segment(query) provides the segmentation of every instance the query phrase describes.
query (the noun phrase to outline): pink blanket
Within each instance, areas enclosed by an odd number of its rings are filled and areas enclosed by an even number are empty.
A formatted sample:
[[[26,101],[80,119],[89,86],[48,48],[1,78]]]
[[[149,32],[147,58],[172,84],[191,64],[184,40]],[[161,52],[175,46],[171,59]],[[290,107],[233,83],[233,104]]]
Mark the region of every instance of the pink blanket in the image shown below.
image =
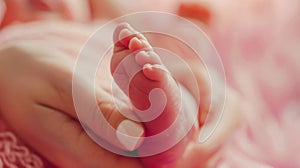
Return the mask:
[[[243,0],[239,1],[231,0],[212,0],[207,2],[212,11],[213,15],[209,28],[210,35],[218,50],[223,60],[228,81],[241,94],[243,99],[242,124],[224,146],[220,154],[208,167],[214,167],[223,168],[227,167],[234,168],[248,168],[258,167],[269,168],[274,167],[279,168],[300,167],[300,145],[299,141],[300,137],[300,76],[300,50],[299,46],[300,42],[300,0],[294,0],[285,1],[279,0]],[[31,164],[35,167],[48,167],[40,159],[21,144],[19,144],[12,134],[8,132],[5,126],[1,126],[0,138],[4,136],[6,140],[1,140],[0,145],[0,165],[4,165],[7,163],[25,166]],[[147,10],[156,9],[173,12],[176,7],[176,1],[160,1],[158,0],[149,2],[144,0],[136,3],[129,3],[133,11],[142,10],[138,8],[142,4]],[[30,162],[22,163],[22,157],[15,159],[10,159],[8,156],[30,156]],[[2,32],[0,35],[0,41],[4,42],[7,38],[7,34]],[[23,148],[23,155],[16,155],[17,148]],[[2,15],[2,10],[0,10],[0,20]]]
[[[209,0],[200,2],[209,6],[212,12],[212,18],[209,27],[209,33],[221,56],[224,64],[228,82],[233,87],[239,92],[244,100],[241,125],[224,147],[222,152],[216,161],[208,167],[231,168],[247,168],[260,167],[269,168],[274,167],[279,168],[300,167],[300,96],[299,78],[300,72],[300,50],[299,46],[300,42],[300,0],[283,1],[279,0],[243,0],[239,1],[231,0]],[[168,10],[167,6],[162,10]],[[170,2],[173,7],[174,3]]]
[[[300,78],[299,58],[300,50],[299,46],[300,42],[300,1],[296,0],[285,1],[275,0],[266,0],[262,1],[256,0],[233,1],[229,0],[219,0],[215,7],[219,19],[214,21],[212,31],[212,35],[218,50],[223,58],[230,84],[241,93],[246,102],[243,113],[244,117],[242,126],[236,132],[226,147],[217,167],[278,167],[282,168],[293,167],[300,167],[300,145],[299,141],[300,135],[300,90],[299,86]]]

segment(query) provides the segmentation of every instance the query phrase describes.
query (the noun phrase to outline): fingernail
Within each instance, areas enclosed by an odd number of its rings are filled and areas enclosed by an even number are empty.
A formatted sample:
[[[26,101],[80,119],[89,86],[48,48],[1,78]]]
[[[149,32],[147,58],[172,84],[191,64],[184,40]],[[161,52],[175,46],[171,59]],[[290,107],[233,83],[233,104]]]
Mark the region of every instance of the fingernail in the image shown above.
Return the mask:
[[[125,120],[121,122],[117,128],[117,137],[119,141],[128,151],[132,151],[136,149],[140,144],[143,136],[144,136],[144,130],[142,126],[132,121],[128,120]]]

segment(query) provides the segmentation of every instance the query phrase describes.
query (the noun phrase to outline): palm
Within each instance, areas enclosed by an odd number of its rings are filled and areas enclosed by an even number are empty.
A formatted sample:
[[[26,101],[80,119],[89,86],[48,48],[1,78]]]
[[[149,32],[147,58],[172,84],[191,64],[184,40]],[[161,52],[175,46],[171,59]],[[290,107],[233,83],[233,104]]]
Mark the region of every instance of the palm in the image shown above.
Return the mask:
[[[139,168],[140,166],[137,160],[116,155],[105,150],[92,141],[82,128],[77,119],[72,100],[72,71],[73,61],[67,59],[67,57],[60,53],[54,53],[57,55],[52,55],[42,51],[36,51],[37,46],[33,45],[16,44],[16,47],[11,47],[3,51],[4,55],[9,52],[11,56],[2,58],[1,63],[3,63],[2,69],[5,68],[5,75],[1,84],[1,93],[2,98],[1,105],[1,110],[3,117],[19,137],[26,143],[51,162],[60,167],[121,167]],[[103,97],[109,96],[104,93]]]

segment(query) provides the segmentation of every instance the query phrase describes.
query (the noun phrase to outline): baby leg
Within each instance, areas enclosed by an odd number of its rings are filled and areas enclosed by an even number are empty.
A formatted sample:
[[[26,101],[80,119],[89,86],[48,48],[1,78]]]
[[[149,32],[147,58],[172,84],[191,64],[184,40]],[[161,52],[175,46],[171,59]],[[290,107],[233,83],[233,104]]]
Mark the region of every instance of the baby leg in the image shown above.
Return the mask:
[[[168,70],[164,65],[159,56],[153,49],[145,37],[140,33],[135,30],[128,24],[120,24],[116,29],[114,35],[115,47],[111,62],[111,71],[115,81],[118,85],[129,97],[133,105],[137,108],[136,112],[138,117],[143,116],[141,113],[157,113],[157,109],[156,105],[160,107],[160,102],[165,102],[165,105],[158,117],[143,123],[146,128],[146,137],[156,135],[170,127],[176,119],[180,112],[186,112],[183,107],[181,91],[184,92],[173,78]],[[174,147],[162,153],[153,156],[141,158],[146,166],[152,168],[168,166],[174,164],[176,160],[181,157],[186,146],[189,142],[193,140],[192,136],[195,131],[190,131],[190,133]],[[180,127],[186,123],[184,122],[192,122],[192,121],[182,119],[180,124],[177,124],[178,129],[177,133],[180,134]],[[165,94],[150,94],[157,88]],[[179,135],[170,135],[166,141],[171,141],[172,138],[175,138]]]

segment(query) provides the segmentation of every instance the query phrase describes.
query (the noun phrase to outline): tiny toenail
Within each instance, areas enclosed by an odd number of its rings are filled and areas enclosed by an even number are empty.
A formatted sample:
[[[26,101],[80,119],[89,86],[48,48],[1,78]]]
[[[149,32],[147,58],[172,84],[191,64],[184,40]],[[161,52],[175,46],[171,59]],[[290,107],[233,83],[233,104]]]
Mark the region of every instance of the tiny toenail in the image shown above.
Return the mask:
[[[152,70],[152,65],[148,63],[144,65],[145,70],[146,69],[148,69]]]
[[[127,37],[132,35],[132,33],[129,29],[125,28],[121,30],[119,36],[120,41],[122,39],[127,38]]]
[[[143,50],[139,52],[139,54],[148,56],[149,55],[148,52],[147,52]]]
[[[140,39],[142,44],[146,47],[145,48],[151,51],[152,49],[152,47],[147,40],[144,39]]]
[[[148,52],[147,50],[147,55],[151,57],[155,56],[154,53],[154,51],[150,50]]]
[[[131,27],[129,23],[125,22],[121,23],[126,27],[128,28]]]
[[[123,28],[131,34],[134,34],[134,32],[128,28]]]
[[[129,24],[128,25],[128,29],[129,29],[134,32],[138,32]]]
[[[142,44],[142,41],[136,37],[133,37],[132,40],[136,40],[138,43]]]
[[[151,55],[152,56],[156,54],[154,51],[148,51],[148,55]]]
[[[141,32],[139,32],[135,31],[135,34],[141,39],[145,40],[145,38]]]
[[[153,68],[159,69],[165,71],[165,67],[163,65],[159,64],[155,64],[154,63]]]

